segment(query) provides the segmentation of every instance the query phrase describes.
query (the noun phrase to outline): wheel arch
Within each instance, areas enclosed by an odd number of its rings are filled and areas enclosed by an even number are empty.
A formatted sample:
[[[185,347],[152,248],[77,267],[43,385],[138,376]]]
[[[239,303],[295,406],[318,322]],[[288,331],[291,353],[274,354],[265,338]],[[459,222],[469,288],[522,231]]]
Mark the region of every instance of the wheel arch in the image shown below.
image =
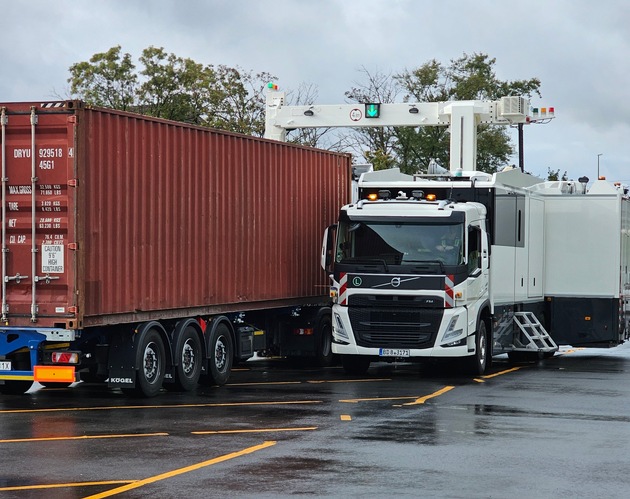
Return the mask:
[[[172,358],[172,349],[168,335],[164,327],[160,322],[152,320],[139,324],[130,330],[127,328],[118,329],[117,333],[112,335],[108,356],[108,371],[113,371],[126,370],[131,369],[135,371],[139,368],[138,353],[137,346],[148,332],[152,329],[156,329],[164,344],[166,359]]]

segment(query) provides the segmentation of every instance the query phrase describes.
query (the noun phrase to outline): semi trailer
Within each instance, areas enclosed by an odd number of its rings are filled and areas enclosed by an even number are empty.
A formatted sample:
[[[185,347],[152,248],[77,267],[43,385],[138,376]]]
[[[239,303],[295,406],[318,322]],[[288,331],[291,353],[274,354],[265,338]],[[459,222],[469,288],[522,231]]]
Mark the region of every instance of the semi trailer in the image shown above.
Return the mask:
[[[79,380],[101,383],[137,395],[154,396],[162,389],[193,390],[199,382],[225,384],[233,363],[250,358],[255,352],[311,358],[322,363],[331,361],[331,315],[327,280],[318,265],[322,230],[335,220],[338,208],[351,200],[351,156],[90,106],[78,101],[0,104],[2,280],[0,330],[0,393],[24,393],[36,381],[46,385],[66,385]]]

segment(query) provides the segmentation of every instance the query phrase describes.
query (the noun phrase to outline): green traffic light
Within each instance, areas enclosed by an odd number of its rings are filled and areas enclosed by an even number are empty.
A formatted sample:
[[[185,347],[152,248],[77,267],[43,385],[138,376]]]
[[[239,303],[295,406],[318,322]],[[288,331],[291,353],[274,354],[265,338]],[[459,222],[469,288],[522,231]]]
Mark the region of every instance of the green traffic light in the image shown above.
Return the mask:
[[[366,118],[379,118],[380,114],[380,103],[366,103],[365,106],[365,114]]]

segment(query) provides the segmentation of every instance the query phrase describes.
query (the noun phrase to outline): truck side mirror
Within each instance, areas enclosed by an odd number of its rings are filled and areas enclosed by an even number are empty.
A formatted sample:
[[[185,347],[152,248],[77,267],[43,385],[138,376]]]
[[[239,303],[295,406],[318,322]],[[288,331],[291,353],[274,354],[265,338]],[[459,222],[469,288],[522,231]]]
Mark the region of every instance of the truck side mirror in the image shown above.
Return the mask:
[[[334,224],[325,229],[322,243],[321,260],[321,265],[323,269],[327,271],[332,263],[333,259],[333,255],[334,235],[338,225]]]

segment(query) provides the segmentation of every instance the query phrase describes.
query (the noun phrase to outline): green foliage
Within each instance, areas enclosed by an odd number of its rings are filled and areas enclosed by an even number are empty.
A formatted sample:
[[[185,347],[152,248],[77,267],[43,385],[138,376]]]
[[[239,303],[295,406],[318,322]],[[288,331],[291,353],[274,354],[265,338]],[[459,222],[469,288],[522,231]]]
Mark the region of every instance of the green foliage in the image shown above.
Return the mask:
[[[124,110],[131,108],[135,103],[135,96],[137,85],[137,76],[134,72],[135,67],[129,54],[121,54],[121,46],[114,46],[106,52],[93,55],[89,62],[81,62],[73,64],[69,69],[72,76],[67,80],[71,86],[71,93],[94,105]]]
[[[70,67],[71,96],[84,100],[89,104],[123,110],[132,110],[151,116],[205,126],[221,128],[230,131],[259,136],[264,135],[264,116],[265,104],[263,90],[267,82],[276,79],[273,75],[266,73],[256,73],[226,66],[201,65],[190,59],[166,53],[163,48],[149,47],[144,49],[140,58],[141,70],[136,73],[129,54],[121,55],[121,46],[116,46],[104,53],[93,55],[89,62],[76,63]]]
[[[448,66],[433,59],[416,68],[406,70],[391,77],[382,74],[372,75],[363,70],[367,75],[367,81],[346,92],[346,97],[355,102],[394,102],[393,97],[401,95],[404,102],[429,102],[459,100],[496,100],[503,96],[518,95],[530,97],[534,94],[539,95],[540,80],[536,78],[525,80],[503,81],[498,78],[495,71],[496,60],[485,54],[470,54],[465,54],[461,57],[450,61]],[[450,139],[448,130],[443,127],[402,127],[381,129],[380,135],[369,129],[359,130],[356,136],[366,159],[376,151],[387,153],[388,160],[385,164],[394,164],[406,173],[426,172],[429,162],[434,158],[440,165],[449,168]],[[493,172],[507,163],[514,152],[507,130],[501,126],[479,125],[478,130],[478,147],[477,170]]]
[[[496,75],[495,68],[496,59],[490,58],[485,54],[475,54],[469,55],[465,54],[460,58],[452,60],[449,66],[444,66],[436,60],[432,60],[413,70],[406,70],[395,76],[402,89],[405,101],[429,102],[455,100],[496,100],[503,96],[518,95],[530,97],[534,94],[540,95],[540,80],[533,78],[528,80],[500,81]],[[405,141],[398,143],[396,149],[401,161],[401,170],[411,173],[426,171],[429,162],[433,157],[441,165],[448,167],[449,147],[450,140],[446,129],[441,128],[437,131],[429,127],[420,127],[405,136]],[[478,130],[478,146],[477,169],[481,171],[494,172],[501,166],[506,164],[514,152],[508,133],[504,127],[484,125],[479,125]]]

